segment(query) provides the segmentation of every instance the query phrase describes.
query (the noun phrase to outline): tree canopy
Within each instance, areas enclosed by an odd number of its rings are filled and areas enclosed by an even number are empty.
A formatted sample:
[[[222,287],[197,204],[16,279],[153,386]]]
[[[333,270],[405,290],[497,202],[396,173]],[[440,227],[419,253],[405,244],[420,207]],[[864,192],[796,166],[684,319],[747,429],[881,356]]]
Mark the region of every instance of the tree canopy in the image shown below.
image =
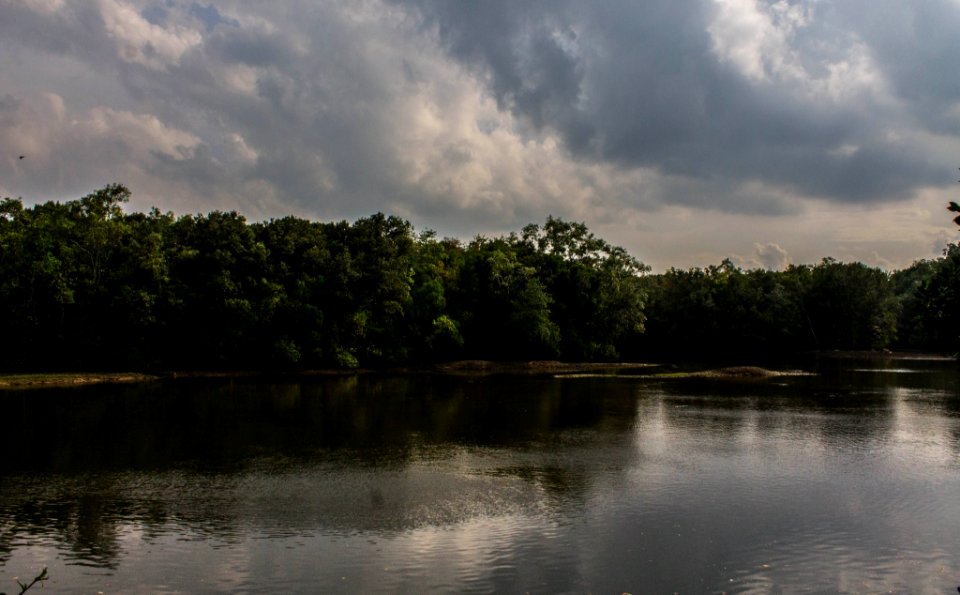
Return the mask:
[[[467,242],[415,231],[409,221],[380,213],[351,222],[320,222],[291,217],[251,223],[235,211],[179,216],[154,209],[146,213],[124,211],[131,192],[121,185],[110,185],[74,201],[41,203],[27,208],[18,198],[0,200],[0,333],[0,371],[107,369],[157,369],[222,368],[289,369],[419,364],[464,358],[503,360],[546,359],[601,361],[785,354],[811,350],[899,348],[957,350],[960,336],[960,247],[953,245],[940,257],[891,274],[863,264],[826,259],[815,265],[796,265],[783,271],[743,270],[728,260],[707,268],[673,269],[657,275],[622,248],[596,237],[584,224],[552,217],[502,237],[477,237]]]
[[[468,357],[495,359],[563,358],[607,359],[617,357],[619,347],[642,330],[644,295],[639,279],[647,269],[621,249],[596,238],[582,224],[549,218],[543,227],[529,226],[519,235],[462,242],[415,232],[410,222],[380,213],[351,222],[315,222],[290,216],[251,224],[235,211],[178,216],[169,212],[125,213],[122,207],[131,194],[124,186],[111,185],[75,201],[42,203],[28,208],[19,200],[5,199],[0,204],[0,301],[8,314],[0,323],[4,338],[0,361],[4,370],[112,368],[276,368],[405,364]]]

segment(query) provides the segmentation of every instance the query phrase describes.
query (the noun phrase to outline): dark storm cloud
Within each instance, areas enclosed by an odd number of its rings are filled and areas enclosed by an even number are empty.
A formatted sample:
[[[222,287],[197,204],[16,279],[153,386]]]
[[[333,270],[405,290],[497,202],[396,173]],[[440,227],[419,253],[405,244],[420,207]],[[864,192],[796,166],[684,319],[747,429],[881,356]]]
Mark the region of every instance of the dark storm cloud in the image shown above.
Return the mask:
[[[538,2],[511,2],[507,0],[496,0],[491,2],[416,2],[423,15],[425,28],[436,27],[442,41],[455,58],[480,69],[481,76],[488,75],[490,88],[500,107],[522,114],[537,128],[552,126],[563,132],[567,143],[582,149],[592,134],[577,108],[581,94],[584,71],[581,59],[571,50],[577,44],[577,34],[569,25],[560,3]]]
[[[238,29],[225,31],[220,35],[212,37],[208,44],[208,51],[214,56],[222,59],[227,63],[238,62],[254,66],[264,66],[290,64],[295,58],[288,42],[278,35],[255,31]]]
[[[228,25],[234,27],[240,27],[239,21],[233,18],[227,18],[212,4],[204,5],[194,2],[187,7],[187,14],[201,22],[208,33],[219,25]],[[172,8],[176,6],[177,2],[161,2],[147,5],[140,14],[149,23],[160,26],[166,26]]]
[[[147,110],[175,128],[197,133],[206,143],[187,160],[166,159],[154,166],[157,176],[173,176],[176,169],[203,193],[212,194],[247,183],[261,182],[277,194],[277,199],[299,211],[361,215],[383,208],[384,202],[397,193],[398,166],[390,140],[396,127],[393,82],[381,64],[371,61],[360,39],[334,7],[320,7],[297,12],[298,22],[284,28],[247,23],[237,28],[232,17],[217,17],[230,25],[209,30],[202,45],[160,71],[122,65],[120,75],[129,93]],[[239,134],[255,157],[240,166],[229,166],[230,148],[222,139]]]
[[[228,25],[234,27],[240,27],[238,19],[224,17],[213,4],[203,5],[196,3],[192,3],[189,8],[189,14],[203,22],[207,32],[212,31],[217,25]]]
[[[905,2],[901,0],[876,0],[866,8],[858,3],[839,2],[829,5],[834,13],[832,20],[855,32],[870,46],[897,96],[907,104],[912,115],[922,120],[931,131],[956,134],[960,131],[960,121],[954,112],[953,117],[946,117],[960,99],[960,77],[956,76],[957,61],[960,54],[960,7],[952,0],[926,0],[922,2]]]
[[[4,50],[12,51],[38,50],[60,55],[72,55],[98,57],[109,63],[110,44],[102,37],[103,21],[96,7],[87,3],[66,3],[54,12],[44,13],[32,9],[28,3],[7,2],[0,4],[0,36],[4,41]]]
[[[919,186],[943,184],[944,163],[919,150],[907,139],[890,140],[885,130],[911,116],[879,104],[868,92],[854,93],[840,99],[809,93],[808,85],[824,83],[831,65],[844,64],[843,54],[856,49],[857,38],[837,36],[830,3],[809,3],[810,21],[790,33],[788,48],[760,48],[793,52],[807,79],[770,76],[770,80],[754,81],[717,53],[709,29],[718,12],[717,3],[698,0],[651,0],[644,2],[565,3],[561,2],[448,2],[416,1],[426,26],[435,26],[450,55],[485,73],[489,88],[501,105],[526,119],[536,129],[557,130],[573,155],[581,159],[611,161],[626,167],[644,166],[705,180],[760,181],[798,193],[843,202],[863,202],[902,199]],[[960,54],[956,35],[957,7],[941,2],[906,9],[903,2],[883,2],[877,7],[846,1],[837,9],[844,13],[875,13],[860,26],[869,49],[880,57],[901,96],[912,102],[916,115],[934,123],[959,95],[957,77],[941,78],[949,69],[943,62]],[[737,210],[736,195],[703,198],[715,207]],[[940,32],[940,38],[920,53],[913,50],[918,37]],[[931,102],[940,107],[931,118],[925,106]],[[933,70],[925,58],[943,65]]]
[[[642,243],[635,230],[664,234],[664,245],[679,245],[673,231],[694,233],[691,213],[713,208],[731,241],[749,242],[728,253],[748,254],[754,242],[796,248],[774,236],[743,238],[763,226],[808,217],[823,209],[859,214],[940,195],[952,183],[960,130],[960,80],[955,76],[960,8],[944,0],[807,0],[526,0],[395,0],[258,2],[251,0],[0,0],[0,193],[69,199],[116,180],[131,185],[135,197],[176,210],[235,208],[255,217],[290,213],[341,219],[389,210],[445,233],[493,233],[553,215],[607,225],[627,241]],[[697,229],[703,254],[717,230]],[[3,155],[31,154],[23,163]]]

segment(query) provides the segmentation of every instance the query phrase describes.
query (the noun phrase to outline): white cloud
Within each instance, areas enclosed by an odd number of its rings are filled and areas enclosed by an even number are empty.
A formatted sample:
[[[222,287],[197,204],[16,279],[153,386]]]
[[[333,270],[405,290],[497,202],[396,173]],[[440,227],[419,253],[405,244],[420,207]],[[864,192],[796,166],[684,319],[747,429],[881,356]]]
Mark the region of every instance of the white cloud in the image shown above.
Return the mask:
[[[815,100],[843,101],[867,95],[879,100],[889,94],[888,85],[875,61],[870,48],[851,31],[838,32],[828,27],[825,31],[813,28],[817,18],[816,4],[789,2],[785,0],[766,2],[759,0],[713,0],[716,10],[715,17],[708,27],[715,53],[723,60],[734,65],[743,76],[754,83],[787,85],[792,92],[806,95]],[[811,39],[798,40],[800,33],[806,33]]]
[[[63,9],[65,4],[64,0],[21,0],[28,8],[48,15],[53,14]]]
[[[785,269],[793,262],[787,250],[776,243],[771,242],[764,244],[758,243],[754,243],[754,249],[753,253],[747,256],[734,255],[729,258],[739,267],[746,270],[753,270],[758,269],[776,271],[780,271]]]
[[[747,78],[756,81],[767,81],[773,79],[798,79],[806,76],[798,55],[791,45],[791,40],[797,29],[806,25],[810,19],[809,11],[802,5],[789,3],[784,0],[770,3],[757,0],[714,0],[717,10],[715,18],[708,28],[716,52],[721,58],[735,64]]]
[[[232,150],[233,156],[238,160],[246,164],[251,164],[255,163],[258,157],[257,152],[250,148],[247,144],[245,139],[240,134],[232,133],[227,136],[226,142]]]
[[[895,96],[890,82],[916,62],[893,63],[877,39],[904,24],[882,22],[870,33],[835,17],[842,7],[834,2],[649,0],[596,11],[561,2],[541,4],[448,3],[425,0],[263,3],[244,0],[205,5],[176,0],[152,4],[130,0],[0,0],[0,135],[0,192],[36,199],[76,197],[112,181],[130,185],[137,206],[191,212],[234,208],[253,218],[288,215],[350,219],[383,209],[445,234],[501,233],[552,215],[579,220],[658,267],[712,264],[733,253],[761,266],[814,261],[828,255],[904,264],[926,255],[950,223],[941,206],[955,191],[953,156],[960,148],[955,92],[938,126],[922,127],[929,84]],[[906,36],[923,42],[923,31]]]
[[[185,52],[199,45],[203,41],[199,31],[178,24],[169,29],[150,23],[132,6],[120,0],[99,0],[99,7],[107,34],[115,40],[119,57],[124,61],[139,63],[152,69],[162,69],[178,63]]]
[[[222,86],[229,90],[252,96],[256,94],[258,82],[265,73],[264,69],[243,64],[224,65],[211,73]]]
[[[791,259],[787,251],[783,248],[775,243],[768,243],[764,245],[756,243],[756,256],[762,267],[771,270],[780,270],[784,269],[791,264]]]
[[[0,145],[9,156],[24,155],[25,159],[11,158],[0,160],[0,177],[8,183],[8,189],[19,187],[34,188],[34,197],[39,199],[68,192],[78,196],[85,192],[112,182],[133,183],[156,175],[154,168],[166,161],[185,162],[194,159],[203,142],[195,135],[169,126],[153,115],[99,107],[73,114],[61,96],[48,93],[36,98],[22,98],[15,108],[2,111],[0,130]]]
[[[77,142],[96,142],[102,139],[108,142],[120,142],[132,158],[145,157],[150,154],[160,154],[176,160],[190,159],[201,142],[199,138],[188,132],[172,128],[166,125],[155,116],[148,114],[137,114],[105,108],[96,108],[71,123],[71,129],[68,134],[75,138]]]
[[[837,101],[862,98],[864,95],[889,104],[893,103],[890,93],[889,86],[868,46],[861,41],[849,40],[840,58],[826,64],[827,75],[815,83],[813,87],[822,97]]]

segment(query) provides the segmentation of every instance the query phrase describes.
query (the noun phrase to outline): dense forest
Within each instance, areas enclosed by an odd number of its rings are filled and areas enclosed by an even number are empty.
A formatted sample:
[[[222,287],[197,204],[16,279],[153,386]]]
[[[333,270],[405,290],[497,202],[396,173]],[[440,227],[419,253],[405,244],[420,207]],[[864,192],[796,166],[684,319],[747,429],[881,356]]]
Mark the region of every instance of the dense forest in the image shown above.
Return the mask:
[[[349,222],[316,222],[293,217],[250,223],[234,211],[180,216],[153,210],[148,213],[124,213],[130,191],[113,184],[75,201],[42,203],[28,208],[15,198],[0,204],[0,372],[55,370],[291,369],[421,364],[463,358],[503,360],[556,359],[583,361],[785,355],[814,350],[889,348],[956,351],[960,340],[960,247],[952,245],[940,259],[922,261],[893,274],[861,264],[826,259],[815,265],[790,266],[786,271],[742,270],[727,260],[715,266],[655,274],[624,250],[594,236],[585,225],[551,218],[500,238],[477,237],[469,242],[438,238],[431,232],[416,233],[409,221],[381,214]]]

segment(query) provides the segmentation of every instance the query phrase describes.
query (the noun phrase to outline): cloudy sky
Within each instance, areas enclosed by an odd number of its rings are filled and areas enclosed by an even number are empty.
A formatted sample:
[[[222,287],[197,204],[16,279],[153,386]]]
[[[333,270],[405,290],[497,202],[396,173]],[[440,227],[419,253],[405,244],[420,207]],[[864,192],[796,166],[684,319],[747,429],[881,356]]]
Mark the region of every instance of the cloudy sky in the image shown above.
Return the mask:
[[[181,214],[235,209],[254,221],[291,214],[325,220],[354,219],[380,211],[405,217],[418,228],[463,238],[506,232],[551,215],[585,222],[596,233],[659,269],[715,264],[727,256],[748,267],[815,262],[825,256],[894,268],[937,255],[945,243],[960,238],[944,206],[960,196],[960,0],[293,0],[270,2],[248,0],[0,0],[0,196],[22,197],[26,203],[73,199],[114,181],[128,185],[134,194],[129,210],[159,208]]]

